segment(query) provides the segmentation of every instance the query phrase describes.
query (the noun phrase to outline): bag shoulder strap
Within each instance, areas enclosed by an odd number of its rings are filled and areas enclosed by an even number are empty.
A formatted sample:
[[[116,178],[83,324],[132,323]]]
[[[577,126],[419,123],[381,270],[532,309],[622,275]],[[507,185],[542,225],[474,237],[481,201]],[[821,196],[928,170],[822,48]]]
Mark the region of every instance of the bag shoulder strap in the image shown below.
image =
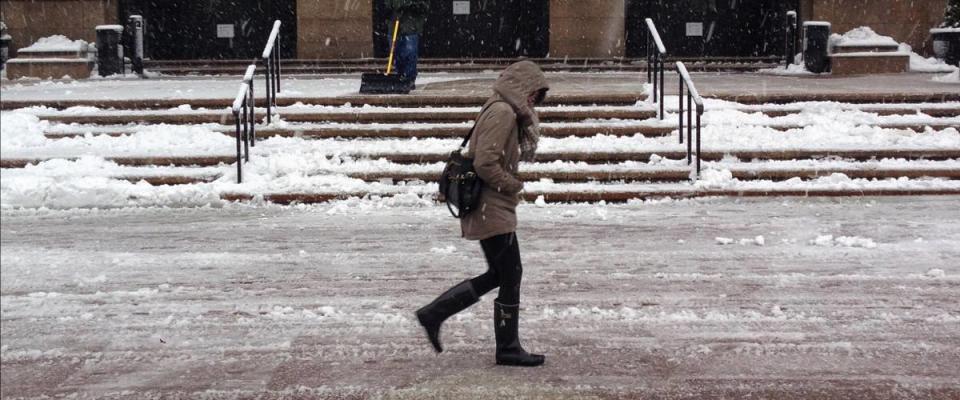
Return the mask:
[[[466,147],[475,129],[477,124],[484,113],[488,108],[494,104],[501,102],[506,103],[506,101],[501,100],[497,100],[489,104],[482,108],[469,132],[466,136],[462,142],[460,146],[461,149]]]

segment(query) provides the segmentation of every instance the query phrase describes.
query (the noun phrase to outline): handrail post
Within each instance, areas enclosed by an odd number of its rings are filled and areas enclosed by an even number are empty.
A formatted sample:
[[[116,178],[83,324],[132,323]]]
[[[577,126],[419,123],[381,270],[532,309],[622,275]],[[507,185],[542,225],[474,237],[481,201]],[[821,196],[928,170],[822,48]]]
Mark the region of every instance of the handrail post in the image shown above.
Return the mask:
[[[690,129],[688,127],[687,136],[687,161],[688,161],[687,165],[690,165],[692,162],[691,155],[692,157],[692,142],[693,140]],[[691,108],[690,112],[693,113],[693,111]],[[681,135],[683,134],[681,131]]]
[[[652,68],[653,74],[653,95],[654,101],[658,101],[659,97],[658,96],[658,84],[657,73],[658,59],[659,53],[654,53],[653,58],[653,64]],[[662,119],[662,115],[660,118]]]
[[[271,107],[272,101],[271,96],[272,92],[271,88],[273,80],[272,80],[270,64],[271,64],[271,60],[267,58],[266,63],[266,67],[265,91],[266,101],[267,119],[267,123],[270,124],[272,116]]]
[[[684,85],[682,77],[679,80],[679,120],[678,129],[679,143],[683,145],[683,133],[684,124],[683,120],[684,108]]]
[[[251,136],[251,146],[255,148],[256,142],[256,137],[255,128],[256,122],[255,113],[256,101],[254,93],[254,86],[252,78],[248,83],[248,87],[250,103],[249,112],[249,119],[251,122],[250,128]]]
[[[241,143],[241,136],[240,119],[238,111],[236,109],[232,112],[234,113],[236,129],[236,153],[237,175],[237,184],[242,183],[242,166]]]
[[[697,111],[697,115],[696,119],[697,127],[696,131],[697,145],[696,149],[697,159],[696,165],[697,177],[700,178],[701,166],[701,116],[703,113],[703,106],[698,104]]]
[[[688,112],[687,117],[687,122],[688,138],[693,128],[693,98],[688,89],[687,98],[687,108]],[[682,131],[681,134],[682,137]]]
[[[276,87],[277,92],[281,92],[281,62],[280,64],[281,56],[280,51],[282,47],[281,35],[279,32],[275,43],[276,51],[276,74],[277,78]]]
[[[660,120],[664,120],[665,107],[664,109],[665,92],[664,69],[664,64],[665,60],[663,55],[661,55],[659,63],[660,79],[660,97],[659,101],[660,105]]]
[[[244,161],[249,162],[250,153],[249,148],[249,127],[250,121],[248,121],[248,106],[247,97],[245,96],[243,101],[242,116],[243,134],[244,150],[245,154]]]

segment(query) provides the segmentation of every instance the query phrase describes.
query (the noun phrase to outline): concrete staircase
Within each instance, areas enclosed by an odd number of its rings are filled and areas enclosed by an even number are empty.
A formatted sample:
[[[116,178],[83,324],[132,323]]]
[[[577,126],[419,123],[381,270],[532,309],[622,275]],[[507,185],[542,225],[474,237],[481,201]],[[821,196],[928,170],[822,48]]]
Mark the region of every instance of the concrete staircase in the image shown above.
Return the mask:
[[[802,145],[802,135],[827,132],[834,128],[827,122],[817,122],[819,111],[792,104],[778,106],[737,104],[706,108],[702,162],[708,173],[729,173],[728,180],[766,182],[758,185],[713,185],[708,182],[691,183],[691,168],[686,161],[686,146],[677,140],[675,109],[669,108],[665,120],[657,120],[655,108],[639,95],[583,95],[556,96],[541,111],[544,137],[537,162],[521,166],[521,178],[528,183],[523,198],[532,201],[626,201],[632,199],[701,197],[706,196],[831,196],[960,194],[960,147],[862,146],[812,142]],[[346,97],[296,100],[312,104],[282,107],[278,110],[283,122],[257,128],[258,141],[245,168],[291,163],[287,168],[306,178],[331,177],[350,178],[357,184],[346,187],[329,186],[320,191],[274,190],[237,185],[219,191],[225,200],[263,199],[279,203],[324,201],[354,196],[383,196],[406,193],[429,197],[436,191],[434,183],[448,154],[468,131],[484,97],[473,96],[405,97]],[[236,159],[231,139],[220,151],[191,153],[189,142],[165,155],[110,154],[109,143],[123,140],[136,131],[146,141],[145,127],[156,134],[187,127],[217,132],[233,138],[232,114],[224,110],[157,110],[139,106],[149,102],[138,101],[115,105],[126,108],[83,114],[50,110],[38,116],[50,123],[45,136],[56,141],[96,140],[100,147],[91,154],[130,168],[109,178],[156,185],[228,185],[235,179]],[[922,104],[903,103],[887,104],[841,104],[837,115],[871,115],[870,122],[856,125],[856,129],[894,133],[907,139],[960,127],[960,103]],[[890,184],[867,188],[845,185],[822,187],[795,184],[837,175],[852,179],[891,180],[958,180],[958,185],[933,187]],[[755,132],[756,137],[792,137],[784,146],[715,145],[710,137],[735,136],[738,131]],[[29,158],[3,155],[0,168],[19,169],[54,159],[74,160],[90,152]],[[718,118],[723,111],[743,114],[734,124]],[[281,104],[294,104],[291,99],[282,99]]]

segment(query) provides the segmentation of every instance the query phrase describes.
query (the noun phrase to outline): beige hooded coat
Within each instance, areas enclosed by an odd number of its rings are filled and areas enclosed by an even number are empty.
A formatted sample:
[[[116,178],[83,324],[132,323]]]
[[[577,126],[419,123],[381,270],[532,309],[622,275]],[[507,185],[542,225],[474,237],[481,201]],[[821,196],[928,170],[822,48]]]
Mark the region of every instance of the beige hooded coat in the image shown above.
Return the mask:
[[[520,132],[532,131],[538,132],[539,121],[534,110],[526,103],[529,94],[549,87],[543,73],[537,65],[529,61],[521,61],[506,68],[494,85],[494,93],[484,106],[486,110],[476,123],[465,157],[474,159],[474,167],[484,183],[477,208],[461,220],[462,236],[470,240],[482,240],[490,237],[515,231],[517,226],[516,209],[523,184],[518,178],[518,165],[520,158]]]

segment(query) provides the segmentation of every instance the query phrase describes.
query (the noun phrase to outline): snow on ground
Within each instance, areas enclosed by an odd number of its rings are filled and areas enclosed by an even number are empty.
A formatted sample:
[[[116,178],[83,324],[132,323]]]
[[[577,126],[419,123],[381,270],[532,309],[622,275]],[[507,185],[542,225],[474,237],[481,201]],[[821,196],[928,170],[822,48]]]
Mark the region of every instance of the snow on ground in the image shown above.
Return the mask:
[[[492,294],[445,325],[442,337],[447,351],[438,356],[430,349],[411,313],[445,288],[486,270],[478,244],[458,239],[459,227],[443,207],[419,203],[398,204],[376,199],[297,207],[227,205],[221,208],[3,211],[0,281],[3,398],[73,397],[78,398],[379,398],[404,399],[495,398],[640,398],[915,399],[960,398],[960,315],[955,300],[960,294],[960,271],[951,261],[960,258],[960,221],[953,196],[861,199],[714,199],[634,202],[624,205],[522,205],[518,210],[524,274],[521,332],[525,348],[547,354],[547,365],[536,369],[497,368],[493,363]],[[809,244],[830,235],[830,245]],[[733,244],[720,247],[716,238],[729,238]]]
[[[960,83],[960,69],[956,69],[956,70],[949,74],[945,75],[937,76],[933,78],[934,81],[950,83]]]

